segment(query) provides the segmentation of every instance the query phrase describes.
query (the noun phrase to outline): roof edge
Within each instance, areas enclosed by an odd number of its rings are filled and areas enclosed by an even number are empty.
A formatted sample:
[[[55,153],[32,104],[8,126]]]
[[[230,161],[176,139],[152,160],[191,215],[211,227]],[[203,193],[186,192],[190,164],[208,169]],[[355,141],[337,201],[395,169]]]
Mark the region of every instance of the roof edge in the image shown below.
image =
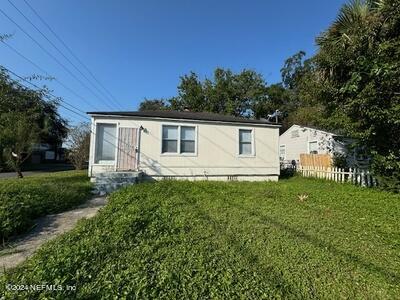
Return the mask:
[[[115,117],[121,117],[135,119],[145,119],[168,120],[178,120],[191,121],[203,123],[218,123],[231,124],[254,125],[264,127],[270,127],[279,128],[283,125],[279,123],[258,122],[255,119],[255,122],[251,122],[251,119],[244,119],[242,122],[239,117],[235,120],[215,120],[199,119],[188,117],[180,117],[158,116],[147,116],[131,115],[127,113],[119,112],[114,113],[112,112],[87,112],[87,114],[92,116]]]

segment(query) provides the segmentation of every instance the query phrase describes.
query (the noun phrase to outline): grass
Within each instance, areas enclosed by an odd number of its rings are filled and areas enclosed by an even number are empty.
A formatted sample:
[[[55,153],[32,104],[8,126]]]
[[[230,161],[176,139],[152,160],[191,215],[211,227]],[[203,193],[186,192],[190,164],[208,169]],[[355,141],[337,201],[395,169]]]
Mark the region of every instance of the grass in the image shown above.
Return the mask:
[[[0,290],[8,283],[19,284],[43,283],[76,286],[75,292],[63,290],[57,292],[35,291],[3,291],[7,299],[44,297],[75,298],[127,298],[196,299],[200,298],[231,299],[268,299],[272,298],[295,299],[336,299],[340,298],[371,299],[394,299],[400,296],[400,196],[375,190],[311,179],[295,178],[276,183],[220,182],[184,182],[166,181],[153,184],[142,184],[130,187],[113,194],[109,204],[94,218],[80,222],[75,229],[42,247],[35,256],[19,267],[6,273],[0,280]],[[307,198],[298,196],[307,194]]]
[[[62,172],[33,176],[20,179],[0,179],[0,240],[9,238],[11,236],[28,230],[32,224],[33,219],[47,214],[60,212],[79,204],[86,200],[90,196],[91,185],[85,171],[68,171]]]

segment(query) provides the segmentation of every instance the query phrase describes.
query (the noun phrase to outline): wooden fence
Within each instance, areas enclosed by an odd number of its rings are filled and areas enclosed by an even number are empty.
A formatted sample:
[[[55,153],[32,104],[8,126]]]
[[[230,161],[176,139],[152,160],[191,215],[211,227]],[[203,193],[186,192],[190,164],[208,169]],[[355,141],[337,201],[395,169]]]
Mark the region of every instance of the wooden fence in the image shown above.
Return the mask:
[[[328,168],[332,166],[332,160],[331,155],[327,154],[300,154],[300,165],[302,166],[315,167],[321,167]]]
[[[325,179],[334,181],[342,183],[347,182],[357,185],[368,187],[375,186],[378,184],[377,180],[372,176],[368,170],[355,168],[351,168],[347,171],[343,169],[339,168],[330,168],[305,166],[301,166],[296,169],[302,176],[307,177],[312,177]]]

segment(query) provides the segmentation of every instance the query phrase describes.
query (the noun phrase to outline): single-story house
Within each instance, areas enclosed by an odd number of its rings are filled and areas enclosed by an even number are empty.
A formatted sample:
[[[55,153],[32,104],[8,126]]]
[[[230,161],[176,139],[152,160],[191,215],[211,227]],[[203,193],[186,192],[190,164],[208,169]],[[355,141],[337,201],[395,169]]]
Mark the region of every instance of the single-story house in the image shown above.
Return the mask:
[[[280,135],[279,142],[279,156],[281,161],[290,163],[294,160],[298,164],[300,160],[300,154],[328,154],[332,156],[336,154],[347,156],[347,164],[350,166],[364,166],[367,161],[360,153],[360,149],[350,149],[355,140],[333,132],[326,131],[311,127],[298,125],[293,125],[282,134]]]
[[[91,136],[89,166],[89,176],[93,178],[109,173],[136,171],[142,172],[145,178],[163,179],[218,180],[277,180],[280,172],[279,157],[279,124],[269,122],[265,120],[260,120],[236,117],[210,113],[166,111],[133,111],[131,112],[89,112],[91,119]]]

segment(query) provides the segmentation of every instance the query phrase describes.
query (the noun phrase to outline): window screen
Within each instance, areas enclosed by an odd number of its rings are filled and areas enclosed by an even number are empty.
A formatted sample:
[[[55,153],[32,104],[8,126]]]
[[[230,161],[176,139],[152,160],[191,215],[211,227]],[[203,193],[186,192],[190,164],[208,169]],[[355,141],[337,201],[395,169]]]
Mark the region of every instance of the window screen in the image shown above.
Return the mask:
[[[252,153],[252,130],[239,129],[239,154],[251,155]]]
[[[183,153],[195,153],[195,127],[182,126],[181,129],[181,141],[180,146],[181,144],[180,152]]]
[[[110,124],[97,124],[96,139],[96,153],[95,158],[96,156],[95,162],[98,163],[106,162],[110,161],[111,162],[115,160],[116,142],[116,125]]]
[[[178,126],[163,126],[162,131],[162,153],[177,153],[178,151]]]

